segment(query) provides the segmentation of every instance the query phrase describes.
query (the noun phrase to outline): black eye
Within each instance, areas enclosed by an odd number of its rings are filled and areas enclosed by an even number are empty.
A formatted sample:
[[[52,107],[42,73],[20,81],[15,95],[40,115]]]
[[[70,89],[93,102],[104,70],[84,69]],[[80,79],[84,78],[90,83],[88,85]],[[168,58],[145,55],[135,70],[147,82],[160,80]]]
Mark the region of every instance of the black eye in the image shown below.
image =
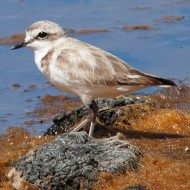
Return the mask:
[[[47,37],[49,35],[45,32],[39,32],[38,37],[38,38],[43,39]]]

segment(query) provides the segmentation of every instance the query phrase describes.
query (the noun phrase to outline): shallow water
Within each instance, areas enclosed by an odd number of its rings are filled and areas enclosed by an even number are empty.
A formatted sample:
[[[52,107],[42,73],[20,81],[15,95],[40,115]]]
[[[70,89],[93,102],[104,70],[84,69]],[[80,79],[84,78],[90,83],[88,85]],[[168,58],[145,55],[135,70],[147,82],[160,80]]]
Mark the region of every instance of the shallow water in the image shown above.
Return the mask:
[[[108,1],[104,0],[100,1],[79,0],[51,1],[50,0],[44,1],[8,0],[0,2],[0,22],[1,28],[0,33],[0,37],[6,37],[16,33],[24,33],[25,29],[32,23],[38,20],[47,19],[57,22],[65,28],[77,30],[84,29],[107,29],[111,32],[102,33],[84,34],[74,34],[73,36],[77,38],[106,50],[118,56],[140,70],[163,77],[175,79],[177,81],[184,81],[189,84],[190,66],[189,62],[190,58],[190,1],[186,0],[162,0],[153,2],[149,0],[133,1],[128,0]],[[22,49],[15,51],[10,51],[11,45],[0,45],[1,54],[0,59],[0,133],[4,132],[9,126],[21,126],[26,127],[23,122],[28,119],[27,113],[33,111],[39,104],[41,98],[45,95],[59,95],[63,93],[49,85],[46,80],[41,74],[34,63],[33,54],[29,49]],[[134,30],[128,31],[121,29],[127,25],[140,25],[145,24],[152,26],[152,30]],[[45,130],[46,126],[40,127],[37,125],[27,129],[35,133],[41,134]],[[168,20],[163,16],[179,16],[181,20],[171,18]],[[148,93],[153,90],[144,90],[143,92]],[[19,84],[20,86],[12,84]]]

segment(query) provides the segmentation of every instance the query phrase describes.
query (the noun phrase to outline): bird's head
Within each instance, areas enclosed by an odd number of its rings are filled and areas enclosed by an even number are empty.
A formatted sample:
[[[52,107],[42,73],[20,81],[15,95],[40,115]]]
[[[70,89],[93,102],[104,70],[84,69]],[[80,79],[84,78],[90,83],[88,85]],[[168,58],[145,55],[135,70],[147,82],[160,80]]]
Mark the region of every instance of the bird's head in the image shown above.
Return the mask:
[[[60,38],[65,36],[65,33],[63,29],[57,24],[53,22],[45,20],[41,21],[39,21],[32,24],[26,31],[26,36],[23,42],[19,44],[14,45],[11,49],[12,50],[24,47],[28,47],[33,49],[34,50],[39,50],[51,45],[52,43]]]

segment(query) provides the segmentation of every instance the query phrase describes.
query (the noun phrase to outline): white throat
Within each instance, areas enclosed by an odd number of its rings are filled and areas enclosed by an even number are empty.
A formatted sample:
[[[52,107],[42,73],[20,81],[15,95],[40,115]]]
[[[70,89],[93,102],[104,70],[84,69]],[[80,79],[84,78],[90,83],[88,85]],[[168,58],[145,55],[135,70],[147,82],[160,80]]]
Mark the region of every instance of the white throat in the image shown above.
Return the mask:
[[[48,47],[39,50],[35,50],[34,52],[35,56],[35,62],[38,68],[41,72],[43,72],[42,67],[41,63],[42,64],[41,60],[51,51],[51,47],[46,46]]]

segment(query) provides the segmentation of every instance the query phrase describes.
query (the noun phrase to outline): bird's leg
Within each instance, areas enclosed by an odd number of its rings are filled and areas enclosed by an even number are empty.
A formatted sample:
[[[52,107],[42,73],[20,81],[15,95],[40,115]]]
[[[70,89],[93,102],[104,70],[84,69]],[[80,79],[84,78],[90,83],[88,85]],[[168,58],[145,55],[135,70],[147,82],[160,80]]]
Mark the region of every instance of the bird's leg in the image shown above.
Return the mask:
[[[92,102],[90,104],[86,104],[86,106],[88,109],[89,114],[88,115],[86,119],[82,122],[75,128],[74,129],[72,132],[74,132],[78,131],[86,125],[87,125],[88,122],[90,122],[90,126],[89,135],[91,137],[93,133],[95,124],[96,124],[96,117],[98,113],[98,107],[95,101],[93,99]]]
[[[87,124],[90,120],[87,118],[83,121],[78,125],[77,124],[77,128],[76,126],[72,131],[73,132],[77,132],[78,131],[86,125],[87,125]]]
[[[89,107],[90,109],[89,108],[90,112],[89,116],[90,118],[89,119],[91,120],[89,132],[89,137],[93,137],[92,136],[94,129],[94,127],[96,123],[96,119],[98,112],[98,107],[95,101],[93,100]]]

